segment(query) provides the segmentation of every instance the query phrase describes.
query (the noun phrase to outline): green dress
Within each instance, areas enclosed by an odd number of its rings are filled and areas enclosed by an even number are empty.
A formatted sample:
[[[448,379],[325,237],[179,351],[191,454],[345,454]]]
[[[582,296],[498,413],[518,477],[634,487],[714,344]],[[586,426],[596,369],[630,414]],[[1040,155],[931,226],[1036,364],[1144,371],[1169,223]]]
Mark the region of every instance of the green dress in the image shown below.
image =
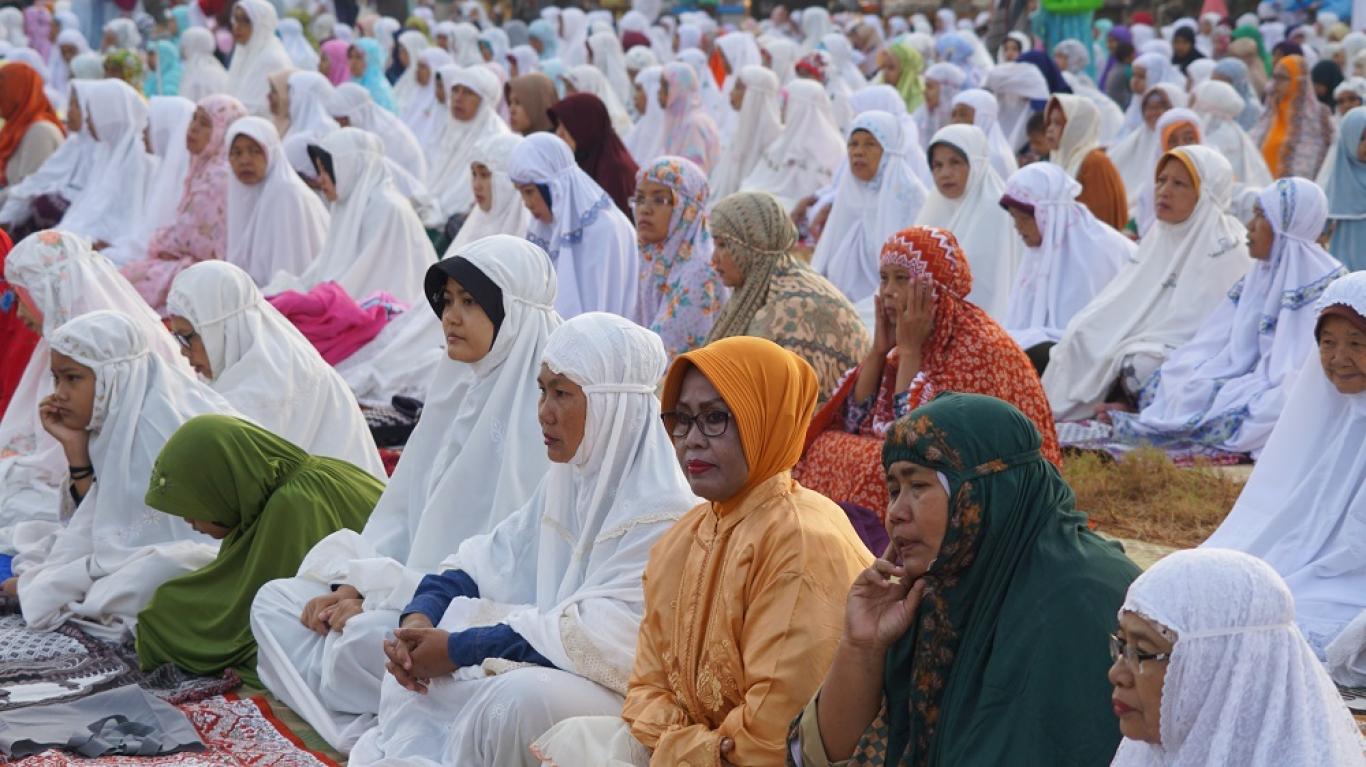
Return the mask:
[[[259,686],[256,670],[256,643],[250,627],[250,607],[257,590],[270,580],[294,576],[307,553],[319,540],[344,527],[360,532],[383,490],[383,484],[363,470],[343,461],[311,456],[288,441],[246,421],[228,416],[206,415],[189,420],[167,441],[153,469],[146,501],[149,507],[184,518],[208,521],[230,528],[214,562],[195,572],[164,583],[138,617],[136,647],[144,671],[169,663],[196,674],[216,674],[231,666],[248,684]]]

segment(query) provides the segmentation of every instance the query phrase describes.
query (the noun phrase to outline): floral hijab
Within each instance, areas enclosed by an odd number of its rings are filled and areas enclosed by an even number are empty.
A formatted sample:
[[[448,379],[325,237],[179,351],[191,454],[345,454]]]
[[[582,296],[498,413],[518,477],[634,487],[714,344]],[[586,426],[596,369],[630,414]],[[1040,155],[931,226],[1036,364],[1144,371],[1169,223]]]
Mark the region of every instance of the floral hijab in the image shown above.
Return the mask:
[[[194,255],[199,259],[216,258],[221,259],[227,257],[227,197],[230,169],[227,162],[226,132],[233,122],[246,115],[246,109],[237,99],[226,95],[214,95],[201,100],[197,106],[207,113],[213,125],[213,131],[204,151],[192,156],[175,220],[154,233],[149,245],[149,253],[167,252],[179,255]]]

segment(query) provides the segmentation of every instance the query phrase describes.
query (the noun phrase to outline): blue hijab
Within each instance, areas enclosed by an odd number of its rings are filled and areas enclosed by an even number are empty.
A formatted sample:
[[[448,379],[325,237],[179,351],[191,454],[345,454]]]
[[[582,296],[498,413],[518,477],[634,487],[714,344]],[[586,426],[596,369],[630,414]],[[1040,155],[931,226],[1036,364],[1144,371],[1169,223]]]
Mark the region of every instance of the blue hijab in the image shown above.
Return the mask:
[[[1036,50],[1031,50],[1023,53],[1019,56],[1018,61],[1032,64],[1041,71],[1047,83],[1050,94],[1071,94],[1072,90],[1063,77],[1053,58],[1042,51]]]
[[[1249,71],[1245,63],[1240,59],[1231,56],[1218,60],[1213,73],[1228,81],[1245,101],[1244,109],[1237,119],[1238,124],[1245,130],[1251,130],[1256,124],[1261,113],[1260,102],[1250,84]]]
[[[360,78],[353,77],[352,80],[366,88],[377,105],[391,112],[396,112],[392,89],[384,73],[384,54],[378,42],[371,38],[362,38],[351,43],[364,54],[366,63],[364,74]]]
[[[539,41],[542,47],[539,57],[543,60],[556,58],[558,53],[558,39],[554,28],[550,22],[544,19],[537,19],[530,24],[528,28],[529,36]]]
[[[144,77],[143,90],[145,96],[178,96],[182,71],[182,66],[177,45],[168,38],[152,42],[151,50],[156,52],[157,66],[154,70],[149,69]]]
[[[1366,107],[1357,107],[1348,112],[1340,124],[1339,141],[1331,158],[1332,170],[1325,189],[1329,204],[1329,219],[1334,223],[1334,232],[1328,249],[1352,271],[1366,269],[1366,165],[1358,157],[1358,147],[1366,128]]]

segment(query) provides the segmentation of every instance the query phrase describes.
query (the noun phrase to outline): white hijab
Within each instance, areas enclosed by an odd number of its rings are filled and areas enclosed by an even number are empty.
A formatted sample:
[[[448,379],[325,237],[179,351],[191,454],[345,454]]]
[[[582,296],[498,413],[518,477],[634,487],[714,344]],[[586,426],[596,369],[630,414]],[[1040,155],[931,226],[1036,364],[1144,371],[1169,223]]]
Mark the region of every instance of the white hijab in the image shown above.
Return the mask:
[[[624,137],[623,141],[638,165],[645,165],[664,153],[664,140],[666,115],[658,103],[658,95],[663,71],[661,66],[648,66],[638,72],[635,79],[636,84],[645,91],[646,101],[645,114],[639,118],[629,134]]]
[[[333,92],[332,86],[327,77],[316,71],[296,71],[289,75],[287,86],[289,97],[289,129],[283,138],[287,139],[297,135],[306,137],[313,144],[317,144],[326,136],[339,127],[336,121],[328,114],[326,106]]]
[[[341,128],[324,139],[319,146],[332,157],[336,198],[331,207],[331,221],[319,257],[301,274],[278,273],[264,290],[270,295],[287,290],[306,292],[323,282],[336,282],[357,302],[377,292],[384,291],[409,304],[419,304],[424,300],[423,279],[428,267],[437,257],[415,212],[395,186],[384,156],[384,145],[376,135],[357,128]]]
[[[212,32],[202,27],[193,27],[182,31],[180,39],[180,50],[184,65],[179,91],[181,96],[196,102],[204,97],[229,92],[228,72],[213,54],[216,46]]]
[[[347,82],[335,88],[326,103],[327,113],[333,118],[346,118],[352,127],[371,133],[381,140],[382,153],[416,179],[426,179],[428,174],[428,166],[422,149],[413,133],[400,118],[388,110],[376,106],[368,90],[357,82]]]
[[[1145,74],[1145,96],[1157,85],[1168,85],[1184,95],[1187,91],[1187,79],[1178,67],[1171,62],[1169,53],[1148,52],[1137,56],[1131,65],[1131,69],[1142,69]],[[1143,125],[1142,100],[1131,100],[1125,114],[1125,121],[1123,129],[1125,135]],[[1185,103],[1177,104],[1173,101],[1173,106],[1185,106]]]
[[[1159,137],[1158,154],[1152,158],[1150,173],[1139,191],[1137,200],[1130,212],[1136,226],[1138,235],[1141,239],[1149,231],[1156,218],[1155,205],[1155,182],[1156,168],[1164,147],[1162,140],[1164,133],[1173,126],[1183,123],[1191,125],[1195,128],[1199,142],[1203,145],[1204,126],[1198,115],[1189,109],[1181,108],[1173,108],[1165,112],[1155,123],[1155,133]]]
[[[117,639],[133,626],[137,615],[164,581],[207,565],[216,556],[216,544],[178,518],[150,508],[143,503],[156,460],[167,439],[186,421],[203,413],[236,415],[227,402],[184,370],[184,365],[170,365],[151,351],[143,324],[117,311],[100,310],[75,317],[50,335],[51,348],[92,369],[96,378],[88,453],[99,478],[74,510],[69,497],[63,492],[64,527],[31,522],[16,530],[16,559],[23,616],[30,629],[53,630],[69,619],[98,636]],[[46,534],[30,540],[30,531]]]
[[[722,158],[712,173],[709,183],[713,190],[712,199],[718,201],[728,195],[740,191],[741,183],[754,169],[762,153],[782,132],[780,97],[781,93],[777,77],[767,68],[760,66],[746,66],[734,75],[744,84],[745,90],[732,139],[724,144]]]
[[[549,465],[537,416],[538,389],[536,380],[548,337],[562,322],[552,307],[556,290],[555,270],[542,250],[521,238],[496,234],[448,255],[465,259],[502,290],[504,317],[489,353],[472,364],[443,359],[425,401],[423,415],[405,447],[406,459],[401,461],[362,532],[338,531],[315,546],[300,567],[299,575],[324,583],[346,582],[366,595],[366,609],[399,609],[406,605],[420,580],[469,537],[489,532],[529,500]],[[445,273],[435,272],[444,287]]]
[[[393,97],[400,114],[408,121],[408,115],[412,114],[413,101],[419,92],[425,92],[430,95],[432,89],[430,79],[427,86],[420,86],[415,78],[421,54],[431,47],[426,37],[418,30],[406,30],[398,36],[398,43],[406,53],[409,63],[393,86]],[[450,61],[449,54],[441,50],[447,60],[436,66],[429,65],[433,75],[437,67]],[[413,123],[409,122],[411,128]]]
[[[266,302],[248,274],[230,263],[209,260],[194,265],[175,276],[167,300],[168,313],[186,319],[202,341],[212,373],[210,385],[240,413],[313,455],[345,460],[384,481],[387,477],[372,437],[353,394],[312,345],[282,314]]]
[[[1133,241],[1096,218],[1090,210],[1076,199],[1083,189],[1063,168],[1048,161],[1024,166],[1007,180],[1004,195],[1014,201],[1034,207],[1033,217],[1043,238],[1038,247],[1023,246],[1020,267],[1002,326],[1024,350],[1044,342],[1058,342],[1071,319],[1094,299],[1133,256],[1137,247]]]
[[[999,122],[1009,147],[1013,149],[1023,146],[1027,139],[1027,123],[1032,112],[1031,101],[1046,101],[1050,95],[1046,80],[1037,66],[1024,62],[1010,62],[992,67],[982,86],[997,96],[999,108]]]
[[[462,569],[477,582],[481,599],[508,607],[502,620],[552,663],[624,695],[634,659],[644,599],[641,577],[652,546],[674,521],[700,502],[690,490],[680,470],[671,442],[661,425],[656,388],[668,360],[659,336],[619,316],[590,312],[568,321],[552,334],[544,350],[543,365],[583,387],[588,403],[582,443],[568,464],[552,464],[531,500],[489,533],[466,540],[438,570]],[[455,603],[451,607],[456,612],[473,607]]]
[[[268,155],[266,177],[256,185],[246,186],[233,176],[229,179],[228,202],[228,254],[226,260],[245,270],[258,285],[263,285],[278,271],[300,274],[317,258],[329,228],[329,215],[318,196],[302,181],[286,159],[278,133],[272,123],[260,117],[244,117],[231,124],[226,138],[229,148],[237,136],[244,135],[262,147]]]
[[[1119,172],[1132,205],[1136,203],[1143,185],[1153,177],[1155,160],[1160,157],[1161,137],[1158,129],[1148,127],[1141,117],[1142,111],[1141,103],[1159,93],[1165,96],[1171,108],[1187,107],[1188,99],[1185,91],[1171,84],[1157,84],[1149,87],[1142,97],[1133,101],[1139,105],[1139,123],[1133,130],[1107,149],[1107,155]]]
[[[84,120],[77,131],[69,134],[56,151],[51,154],[38,169],[17,184],[6,188],[3,208],[0,208],[0,226],[11,228],[30,220],[32,201],[43,194],[55,194],[70,202],[77,199],[88,183],[93,160],[98,150],[97,143],[91,136]],[[72,80],[70,87],[84,108],[87,97],[85,89],[91,81]]]
[[[1049,161],[1063,168],[1067,175],[1075,179],[1086,159],[1099,146],[1100,134],[1100,114],[1091,102],[1082,97],[1069,94],[1057,94],[1050,99],[1061,109],[1066,122],[1057,148],[1050,152]]]
[[[1112,763],[1113,767],[1202,767],[1208,765],[1359,766],[1365,764],[1360,734],[1340,695],[1294,624],[1299,595],[1266,562],[1239,552],[1204,547],[1173,553],[1151,567],[1131,584],[1120,614],[1134,613],[1148,620],[1173,639],[1174,646],[1163,683],[1160,712],[1160,744],[1124,739]],[[1297,456],[1296,464],[1312,469],[1324,454],[1311,448]],[[1307,507],[1283,507],[1303,521]],[[1340,477],[1324,476],[1328,486],[1341,489]],[[1305,476],[1288,471],[1286,476],[1297,482]],[[1348,455],[1359,455],[1354,446],[1347,444]]]
[[[432,151],[440,145],[442,134],[451,118],[448,104],[437,100],[437,73],[445,67],[452,66],[450,54],[440,48],[428,47],[413,55],[413,64],[404,76],[409,78],[409,87],[405,91],[405,98],[399,102],[400,117],[411,130],[415,139],[424,152]],[[422,64],[426,65],[430,73],[427,85],[420,85],[416,79],[416,70]],[[429,175],[434,163],[428,162]]]
[[[951,124],[951,115],[955,97],[961,92],[966,82],[966,75],[961,67],[947,62],[938,62],[930,65],[925,71],[924,78],[927,84],[932,81],[939,86],[939,98],[937,106],[931,109],[926,101],[916,108],[914,115],[920,135],[927,137],[931,136],[941,128]],[[995,131],[999,131],[998,124]]]
[[[1004,318],[1020,260],[1021,242],[1012,234],[1013,222],[1010,216],[999,204],[1006,185],[991,165],[986,136],[978,127],[966,125],[950,125],[937,132],[929,143],[927,153],[932,153],[935,144],[948,144],[966,156],[970,169],[965,189],[958,199],[948,199],[935,188],[930,189],[927,200],[914,224],[939,227],[953,232],[968,260],[973,279],[971,292],[966,298],[995,318]]]
[[[1210,80],[1195,88],[1192,109],[1204,118],[1206,130],[1201,142],[1218,150],[1232,164],[1235,184],[1260,189],[1272,184],[1272,175],[1259,147],[1237,120],[1245,108],[1246,102],[1231,85],[1222,81]]]
[[[1193,167],[1199,184],[1199,199],[1188,219],[1175,225],[1158,220],[1124,269],[1068,326],[1061,341],[1051,351],[1049,364],[1042,379],[1056,418],[1066,420],[1089,417],[1115,381],[1126,356],[1141,353],[1163,356],[1188,341],[1231,286],[1250,269],[1244,226],[1227,212],[1232,188],[1229,162],[1209,147],[1193,146],[1176,148],[1171,154]]]
[[[583,64],[574,67],[564,74],[564,78],[576,93],[589,93],[598,97],[606,108],[613,127],[619,137],[629,134],[633,126],[630,115],[622,101],[618,98],[614,89],[600,70],[591,64]]]
[[[618,104],[630,104],[633,99],[633,87],[629,77],[624,53],[620,42],[613,32],[599,32],[589,37],[587,43],[592,59],[592,65],[600,70],[615,93]]]
[[[853,303],[874,295],[878,287],[879,253],[887,238],[912,224],[926,201],[927,192],[906,160],[900,120],[886,112],[868,110],[852,121],[848,134],[851,140],[854,133],[862,131],[872,136],[882,147],[883,153],[875,175],[871,181],[862,182],[846,169],[840,182],[828,220],[812,258],[812,268],[829,279]]]
[[[549,224],[532,217],[526,238],[546,250],[555,266],[560,287],[555,306],[561,315],[568,317],[591,311],[606,311],[626,317],[635,317],[640,264],[635,231],[630,222],[598,184],[578,167],[568,146],[557,135],[536,132],[514,148],[508,163],[508,173],[514,183],[544,185],[549,188],[553,220]]]
[[[999,107],[996,97],[988,91],[980,89],[969,89],[960,92],[952,98],[952,106],[965,105],[973,110],[974,117],[973,124],[980,129],[988,137],[991,163],[1000,179],[1008,179],[1018,168],[1015,153],[1002,131],[998,117]]]
[[[434,151],[436,160],[431,167],[428,184],[437,196],[437,205],[443,222],[452,216],[467,213],[475,203],[471,186],[470,165],[475,146],[486,138],[510,133],[508,126],[498,117],[497,108],[502,96],[496,75],[484,65],[455,69],[443,68],[441,75],[448,94],[457,85],[462,85],[480,95],[480,103],[474,118],[463,122],[449,116],[439,145]]]
[[[783,132],[760,153],[760,158],[753,170],[743,181],[740,188],[747,191],[766,191],[777,197],[785,209],[792,209],[798,200],[815,193],[831,181],[845,153],[845,141],[836,126],[830,102],[823,87],[815,81],[797,80],[787,85]]]
[[[184,188],[185,179],[189,169],[191,157],[186,143],[187,131],[197,108],[194,102],[179,96],[156,96],[149,98],[149,121],[148,134],[154,155],[160,159],[155,175],[149,185],[149,195],[143,222],[144,232],[142,236],[147,239],[160,227],[168,225],[174,221]]]
[[[282,42],[274,35],[278,22],[275,6],[265,0],[237,0],[236,6],[245,12],[253,25],[248,43],[235,47],[227,72],[227,92],[240,100],[252,115],[268,117],[270,113],[268,99],[270,85],[268,79],[273,73],[292,68],[292,61]]]
[[[523,236],[530,222],[530,215],[507,172],[512,152],[524,141],[521,136],[509,132],[488,137],[478,143],[471,155],[471,164],[478,163],[488,168],[492,175],[490,208],[486,211],[475,204],[451,246],[455,250],[484,237],[499,234]]]
[[[305,37],[301,22],[297,18],[287,17],[280,20],[278,26],[279,37],[294,67],[303,70],[316,72],[320,61],[319,54]]]

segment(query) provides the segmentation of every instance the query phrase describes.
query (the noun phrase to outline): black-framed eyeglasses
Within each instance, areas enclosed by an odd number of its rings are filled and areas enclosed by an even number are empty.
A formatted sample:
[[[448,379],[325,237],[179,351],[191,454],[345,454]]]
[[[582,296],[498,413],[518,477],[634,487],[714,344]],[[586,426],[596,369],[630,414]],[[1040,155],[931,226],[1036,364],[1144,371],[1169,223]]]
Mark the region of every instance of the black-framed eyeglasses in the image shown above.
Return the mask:
[[[193,331],[184,334],[172,332],[173,336],[182,348],[190,350],[193,339],[198,336],[197,332]]]
[[[725,434],[732,417],[730,413],[722,410],[705,410],[695,415],[673,411],[662,413],[661,417],[670,436],[674,439],[683,439],[691,432],[693,425],[697,425],[703,436],[710,438],[720,437]]]
[[[1142,663],[1148,661],[1162,662],[1170,659],[1172,653],[1144,653],[1139,651],[1136,646],[1121,638],[1116,634],[1111,634],[1109,638],[1110,655],[1112,662],[1122,657],[1130,669],[1139,673],[1143,671]]]

